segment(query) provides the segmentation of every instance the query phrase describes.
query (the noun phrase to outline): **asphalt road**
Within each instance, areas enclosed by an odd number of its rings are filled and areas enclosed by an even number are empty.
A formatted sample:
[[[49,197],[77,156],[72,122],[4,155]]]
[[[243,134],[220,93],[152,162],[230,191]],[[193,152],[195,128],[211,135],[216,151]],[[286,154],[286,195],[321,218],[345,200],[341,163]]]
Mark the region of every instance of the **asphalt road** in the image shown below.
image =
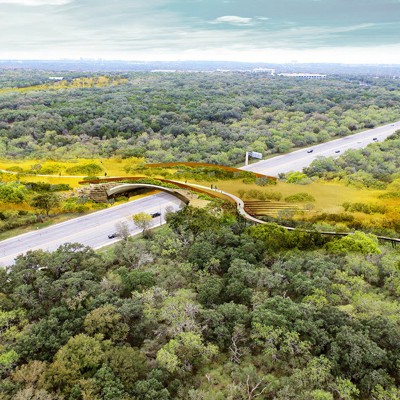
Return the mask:
[[[36,250],[40,249],[48,251],[54,251],[62,244],[70,242],[76,242],[96,249],[115,242],[119,239],[109,239],[107,235],[116,232],[116,223],[126,221],[129,225],[131,235],[140,233],[140,229],[136,228],[131,218],[133,214],[141,212],[152,213],[161,212],[161,217],[154,218],[152,222],[152,227],[157,226],[165,222],[164,216],[166,212],[166,208],[169,207],[173,210],[179,209],[183,204],[180,200],[169,194],[163,192],[157,194],[129,202],[80,217],[42,229],[17,236],[0,242],[0,266],[12,265],[16,256],[25,253],[29,250]]]
[[[363,148],[375,141],[372,139],[377,138],[378,141],[382,141],[400,128],[400,121],[351,135],[321,144],[316,145],[286,154],[261,161],[240,168],[240,169],[264,174],[272,176],[276,176],[280,173],[286,173],[292,171],[300,171],[305,167],[309,166],[317,157],[337,157],[344,153],[346,150],[351,149]]]
[[[153,213],[161,210],[162,216],[153,219],[153,227],[164,223],[165,209],[170,206],[173,210],[179,209],[183,204],[180,200],[166,193],[161,193],[130,202],[58,224],[53,226],[14,237],[0,242],[0,266],[12,265],[16,256],[25,253],[29,250],[41,249],[52,252],[64,243],[75,242],[97,249],[117,241],[119,239],[109,239],[107,234],[114,233],[118,222],[129,221],[130,233],[133,235],[139,233],[130,218],[135,213],[142,212]],[[380,142],[400,128],[400,121],[342,138],[255,163],[241,168],[242,169],[274,176],[281,172],[298,171],[311,164],[313,160],[320,156],[331,157],[337,157],[350,148],[363,148],[372,142],[375,137]]]

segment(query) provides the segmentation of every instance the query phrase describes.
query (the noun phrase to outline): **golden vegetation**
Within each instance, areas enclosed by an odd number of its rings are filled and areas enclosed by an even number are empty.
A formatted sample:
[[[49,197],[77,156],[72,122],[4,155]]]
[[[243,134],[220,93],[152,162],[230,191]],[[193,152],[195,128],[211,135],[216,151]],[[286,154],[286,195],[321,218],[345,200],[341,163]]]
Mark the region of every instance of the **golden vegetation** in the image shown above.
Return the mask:
[[[0,94],[12,92],[27,93],[25,92],[48,90],[74,89],[79,88],[89,88],[98,87],[115,86],[124,84],[128,82],[128,79],[119,77],[101,76],[96,76],[92,77],[83,77],[71,79],[72,80],[66,79],[51,81],[50,79],[49,82],[38,85],[30,86],[19,88],[4,88],[0,89]]]
[[[375,213],[351,212],[355,219],[368,227],[377,227],[387,225],[387,221],[398,221],[400,214],[400,198],[395,196],[391,186],[386,190],[361,189],[338,182],[329,182],[317,181],[302,185],[278,181],[275,185],[260,186],[255,183],[245,183],[246,179],[230,179],[207,181],[200,181],[188,178],[187,183],[193,183],[215,188],[231,193],[248,202],[256,200],[267,201],[263,206],[263,214],[276,216],[279,209],[294,209],[294,218],[301,219],[309,219],[316,215],[324,213],[333,214],[340,214],[344,212],[343,203],[349,202],[356,203],[375,204],[385,206],[386,212],[379,214]],[[67,183],[73,188],[79,187],[83,176],[66,176],[66,171],[72,168],[92,164],[101,167],[101,172],[96,176],[103,178],[134,176],[143,176],[143,171],[147,177],[162,178],[164,169],[160,167],[142,169],[145,159],[132,157],[125,159],[120,158],[100,159],[80,159],[72,161],[30,160],[0,160],[0,170],[16,171],[12,173],[2,173],[1,181],[19,181],[44,182],[54,184]],[[316,200],[311,202],[286,203],[284,199],[300,193],[306,193]],[[174,166],[167,166],[165,170],[174,173]],[[29,209],[28,206],[17,205],[17,209]],[[7,205],[8,209],[13,206]]]

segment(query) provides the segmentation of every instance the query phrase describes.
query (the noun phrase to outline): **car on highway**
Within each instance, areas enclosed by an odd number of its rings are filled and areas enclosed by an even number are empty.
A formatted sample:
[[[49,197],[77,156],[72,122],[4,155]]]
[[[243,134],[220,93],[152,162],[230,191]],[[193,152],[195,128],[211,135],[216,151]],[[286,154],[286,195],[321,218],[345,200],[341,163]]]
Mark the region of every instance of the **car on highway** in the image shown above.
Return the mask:
[[[311,149],[306,151],[308,152],[306,153],[311,153],[315,150]]]
[[[378,141],[378,138],[374,137],[373,140],[374,141]]]
[[[161,213],[159,212],[154,212],[156,213],[152,213],[150,214],[152,218],[155,218],[161,216]]]
[[[335,153],[340,153],[340,150],[336,150]]]
[[[118,234],[116,233],[111,233],[113,234],[109,234],[108,237],[110,239],[117,238],[118,236]]]

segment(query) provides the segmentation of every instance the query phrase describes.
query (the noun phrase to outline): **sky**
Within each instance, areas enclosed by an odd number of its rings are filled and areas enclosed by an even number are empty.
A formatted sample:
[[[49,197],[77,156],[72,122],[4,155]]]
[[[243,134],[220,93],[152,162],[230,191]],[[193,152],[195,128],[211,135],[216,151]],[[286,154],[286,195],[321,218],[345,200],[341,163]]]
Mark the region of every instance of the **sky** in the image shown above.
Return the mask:
[[[301,62],[324,62],[370,64],[400,64],[400,0],[0,0],[0,59],[96,59],[158,61],[171,60],[216,60],[276,63]]]

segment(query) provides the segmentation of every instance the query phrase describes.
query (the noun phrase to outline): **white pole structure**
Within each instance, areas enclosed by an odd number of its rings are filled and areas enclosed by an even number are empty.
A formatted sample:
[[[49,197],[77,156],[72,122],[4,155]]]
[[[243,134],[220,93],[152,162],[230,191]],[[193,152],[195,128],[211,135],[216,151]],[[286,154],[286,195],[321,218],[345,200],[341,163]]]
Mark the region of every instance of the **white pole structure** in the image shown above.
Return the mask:
[[[251,151],[246,151],[245,165],[248,166],[249,156],[254,158],[261,159],[262,159],[262,153]]]

